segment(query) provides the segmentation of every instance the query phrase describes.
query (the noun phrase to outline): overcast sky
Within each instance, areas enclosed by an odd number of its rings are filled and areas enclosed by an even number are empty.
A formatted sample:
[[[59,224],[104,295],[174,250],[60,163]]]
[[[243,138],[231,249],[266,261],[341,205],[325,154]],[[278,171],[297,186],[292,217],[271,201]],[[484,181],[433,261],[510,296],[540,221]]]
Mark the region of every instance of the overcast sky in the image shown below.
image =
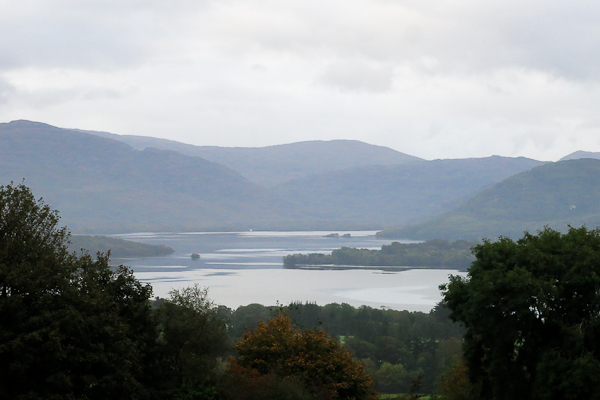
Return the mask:
[[[198,145],[239,146],[261,146],[309,140],[357,139],[428,159],[476,157],[495,155],[528,157],[551,161],[577,150],[600,151],[600,1],[553,0],[205,0],[0,0],[0,123],[23,118],[63,127],[160,137]]]

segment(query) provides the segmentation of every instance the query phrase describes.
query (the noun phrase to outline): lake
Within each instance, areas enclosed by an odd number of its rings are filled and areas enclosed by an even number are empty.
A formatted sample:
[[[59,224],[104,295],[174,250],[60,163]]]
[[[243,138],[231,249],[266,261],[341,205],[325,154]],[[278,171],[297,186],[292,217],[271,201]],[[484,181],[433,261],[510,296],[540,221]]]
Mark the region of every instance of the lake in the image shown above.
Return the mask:
[[[286,255],[296,253],[328,253],[340,247],[379,249],[385,244],[390,244],[393,240],[376,239],[374,231],[362,231],[260,232],[139,233],[112,235],[116,237],[152,244],[164,244],[173,248],[176,252],[166,257],[114,259],[113,262],[130,266],[139,280],[153,286],[155,296],[167,297],[170,290],[189,286],[195,283],[209,288],[209,297],[215,302],[232,308],[257,302],[264,305],[287,304],[293,301],[314,302],[320,305],[331,303],[347,303],[355,306],[366,305],[377,308],[384,307],[393,309],[428,312],[441,298],[438,286],[448,281],[448,274],[462,275],[466,274],[455,270],[428,269],[420,268],[393,271],[353,268],[345,270],[318,269],[314,270],[284,269],[282,258]],[[200,260],[191,260],[192,252],[200,255]],[[337,233],[340,237],[325,237]]]

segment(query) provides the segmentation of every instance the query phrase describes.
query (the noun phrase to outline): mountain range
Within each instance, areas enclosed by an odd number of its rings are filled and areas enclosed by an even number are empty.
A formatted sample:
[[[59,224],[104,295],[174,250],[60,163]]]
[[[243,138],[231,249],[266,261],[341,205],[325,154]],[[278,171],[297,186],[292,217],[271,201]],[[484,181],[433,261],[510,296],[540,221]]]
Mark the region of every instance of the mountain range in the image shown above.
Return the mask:
[[[297,201],[313,210],[322,218],[334,219],[340,221],[355,221],[365,224],[376,222],[379,226],[400,225],[426,220],[456,208],[483,189],[517,173],[528,170],[544,163],[533,159],[492,156],[486,158],[422,161],[412,162],[399,165],[375,165],[331,172],[293,180],[276,186],[272,190],[276,195]]]
[[[352,140],[310,141],[263,147],[231,147],[199,146],[191,145],[169,140],[150,137],[127,135],[118,135],[104,132],[82,131],[96,135],[113,139],[123,142],[138,150],[153,148],[175,151],[189,156],[200,157],[226,166],[238,172],[251,181],[263,186],[270,187],[295,179],[307,177],[325,172],[341,170],[357,167],[375,165],[398,165],[422,159],[384,147]]]
[[[125,143],[81,132],[57,128],[42,124],[23,121],[0,125],[0,176],[3,183],[25,179],[25,184],[54,208],[59,210],[63,219],[72,231],[84,233],[161,230],[230,229],[245,229],[253,225],[269,225],[297,217],[284,200],[275,198],[264,188],[249,181],[238,173],[220,164],[170,151],[151,148],[136,150]]]
[[[524,158],[494,157],[468,159],[427,161],[384,147],[346,140],[304,142],[258,148],[195,146],[163,139],[59,128],[38,122],[14,121],[0,125],[0,183],[24,181],[35,193],[60,212],[64,223],[75,233],[109,233],[142,231],[244,230],[248,229],[295,230],[311,229],[336,230],[387,228],[382,234],[395,237],[424,238],[436,234],[456,237],[487,232],[477,218],[498,222],[497,228],[531,226],[510,222],[502,213],[519,215],[515,221],[527,220],[514,210],[527,209],[515,204],[530,201],[529,197],[513,193],[516,186],[505,183],[524,174],[533,173],[537,180],[557,166],[574,161],[550,163]],[[558,206],[533,220],[565,223],[572,215],[555,214]],[[453,226],[450,221],[470,221],[462,233],[436,227]],[[591,221],[585,214],[593,208],[574,204],[577,209],[577,221]],[[554,174],[577,174],[581,167],[577,161],[574,166]],[[516,203],[511,206],[491,208],[488,203],[499,204],[510,200]],[[592,177],[585,175],[570,182],[586,182]],[[499,194],[486,203],[486,192]],[[579,158],[577,153],[566,157]]]

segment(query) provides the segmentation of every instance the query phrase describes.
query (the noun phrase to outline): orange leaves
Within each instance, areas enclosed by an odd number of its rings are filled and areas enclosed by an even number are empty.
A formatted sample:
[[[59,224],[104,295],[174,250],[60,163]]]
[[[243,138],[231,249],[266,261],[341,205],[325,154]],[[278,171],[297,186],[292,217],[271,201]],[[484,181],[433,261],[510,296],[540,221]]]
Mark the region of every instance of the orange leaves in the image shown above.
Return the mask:
[[[371,396],[373,383],[372,379],[364,370],[363,365],[353,360],[349,352],[342,347],[336,339],[327,337],[326,332],[311,330],[299,331],[292,324],[290,318],[286,315],[278,315],[265,324],[261,322],[255,330],[244,335],[243,339],[235,346],[240,356],[232,368],[244,368],[262,374],[267,374],[282,377],[293,377],[298,379],[314,394],[320,393],[331,398],[348,398],[365,399]]]

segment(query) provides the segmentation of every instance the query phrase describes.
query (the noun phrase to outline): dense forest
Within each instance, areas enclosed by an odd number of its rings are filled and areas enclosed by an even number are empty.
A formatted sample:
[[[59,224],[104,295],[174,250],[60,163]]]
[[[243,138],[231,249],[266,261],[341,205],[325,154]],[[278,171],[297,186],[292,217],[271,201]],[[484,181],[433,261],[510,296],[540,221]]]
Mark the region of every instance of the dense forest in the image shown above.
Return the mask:
[[[452,268],[465,271],[474,259],[471,253],[471,249],[478,242],[461,240],[453,242],[445,240],[436,239],[420,243],[412,243],[406,244],[395,242],[389,245],[383,245],[381,250],[373,250],[344,247],[333,251],[331,255],[317,253],[303,254],[293,254],[284,257],[284,268],[300,268],[308,266],[326,266],[330,265],[341,266],[365,266],[388,267],[419,267],[442,268]]]
[[[233,341],[238,340],[249,329],[257,325],[258,321],[267,321],[280,312],[285,312],[299,329],[320,330],[339,340],[346,349],[367,366],[367,370],[373,377],[376,389],[383,393],[408,393],[412,387],[422,393],[430,393],[436,389],[436,378],[449,368],[458,362],[461,354],[461,340],[463,331],[459,325],[452,322],[448,319],[449,310],[440,304],[429,313],[377,309],[366,306],[356,308],[346,304],[330,304],[323,306],[311,303],[294,303],[284,307],[267,307],[257,304],[240,307],[234,311],[221,307],[220,312],[224,319],[228,321],[228,332]]]

